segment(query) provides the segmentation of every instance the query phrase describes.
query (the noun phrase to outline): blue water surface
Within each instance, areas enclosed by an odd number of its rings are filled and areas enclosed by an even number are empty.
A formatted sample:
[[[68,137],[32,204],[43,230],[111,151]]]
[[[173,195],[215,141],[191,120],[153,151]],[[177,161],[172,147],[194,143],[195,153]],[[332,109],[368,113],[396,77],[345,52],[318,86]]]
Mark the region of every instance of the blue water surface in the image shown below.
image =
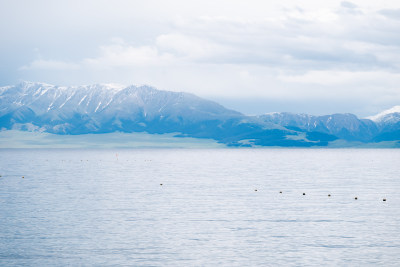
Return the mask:
[[[261,266],[389,266],[400,266],[400,150],[392,149],[148,149],[139,150],[1,149],[0,157],[0,266]]]

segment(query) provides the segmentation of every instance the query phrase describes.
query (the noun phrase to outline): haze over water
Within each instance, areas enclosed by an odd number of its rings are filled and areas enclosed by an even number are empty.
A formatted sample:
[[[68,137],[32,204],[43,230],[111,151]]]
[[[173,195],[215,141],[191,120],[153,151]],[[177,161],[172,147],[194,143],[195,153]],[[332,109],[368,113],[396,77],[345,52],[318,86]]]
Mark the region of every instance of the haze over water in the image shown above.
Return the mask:
[[[196,149],[97,150],[1,149],[0,157],[0,266],[214,266],[262,266],[283,265],[396,266],[400,261],[400,150],[380,149]]]

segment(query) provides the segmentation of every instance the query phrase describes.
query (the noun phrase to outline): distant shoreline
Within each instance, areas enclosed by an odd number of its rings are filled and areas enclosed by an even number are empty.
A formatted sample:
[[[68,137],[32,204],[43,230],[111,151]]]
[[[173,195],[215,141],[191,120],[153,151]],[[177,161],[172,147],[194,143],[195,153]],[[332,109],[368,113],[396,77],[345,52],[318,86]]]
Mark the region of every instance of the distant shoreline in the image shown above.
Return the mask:
[[[187,137],[176,137],[177,133],[163,134],[133,133],[123,133],[119,132],[96,134],[68,135],[60,135],[42,132],[33,132],[13,130],[0,131],[0,149],[318,149],[393,149],[400,148],[400,142],[395,141],[375,143],[348,142],[341,140],[331,142],[326,146],[304,147],[264,146],[242,147],[228,146],[211,139],[206,139]]]

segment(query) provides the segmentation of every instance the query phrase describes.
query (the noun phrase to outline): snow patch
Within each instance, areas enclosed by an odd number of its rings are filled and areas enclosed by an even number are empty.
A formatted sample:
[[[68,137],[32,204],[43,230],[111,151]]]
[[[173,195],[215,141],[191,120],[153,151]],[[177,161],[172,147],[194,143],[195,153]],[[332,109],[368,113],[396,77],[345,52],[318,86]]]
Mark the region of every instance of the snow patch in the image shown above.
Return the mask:
[[[86,99],[87,95],[85,95],[80,101],[78,104],[79,105]]]
[[[98,112],[97,111],[99,108],[102,102],[100,101],[97,106],[94,112]]]
[[[366,119],[369,119],[375,122],[380,122],[387,119],[387,115],[395,113],[400,113],[400,105],[396,106],[395,106],[390,109],[384,111],[376,115],[372,116],[366,117]]]

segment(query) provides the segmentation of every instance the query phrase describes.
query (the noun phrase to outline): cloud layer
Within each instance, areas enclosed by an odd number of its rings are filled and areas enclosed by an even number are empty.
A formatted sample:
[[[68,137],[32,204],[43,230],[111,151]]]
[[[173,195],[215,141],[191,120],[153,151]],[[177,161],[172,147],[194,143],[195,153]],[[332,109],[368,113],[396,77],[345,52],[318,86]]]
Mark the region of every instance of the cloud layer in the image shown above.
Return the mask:
[[[281,103],[281,110],[299,112],[299,107],[310,106],[318,107],[325,103],[337,108],[337,112],[354,112],[364,116],[400,102],[400,9],[394,1],[387,1],[380,6],[375,3],[367,1],[342,2],[328,1],[324,4],[306,0],[302,7],[290,5],[290,1],[273,1],[269,4],[259,1],[252,1],[253,7],[245,6],[239,1],[222,1],[187,4],[181,1],[172,1],[170,5],[162,4],[157,8],[152,8],[150,4],[161,3],[154,1],[147,5],[140,6],[139,2],[131,2],[130,7],[139,7],[143,12],[134,12],[131,16],[120,6],[115,7],[108,17],[102,17],[106,11],[93,15],[76,14],[76,20],[71,16],[72,24],[85,20],[81,40],[67,31],[72,29],[63,21],[54,24],[66,32],[66,37],[55,40],[42,36],[28,36],[33,51],[30,57],[18,59],[19,65],[1,72],[2,77],[12,71],[11,77],[65,84],[108,82],[132,84],[150,84],[166,90],[185,91],[231,103],[239,103],[234,99],[265,99],[266,106],[251,110],[246,105],[234,104],[230,107],[256,113],[273,111],[266,104],[273,102]],[[335,110],[311,108],[303,112],[326,113]],[[44,32],[58,34],[51,29],[51,25],[40,24]],[[92,30],[96,33],[90,39],[85,31]],[[223,6],[227,7],[222,11],[217,9]],[[25,39],[22,35],[15,39]],[[180,3],[182,9],[178,12]]]

